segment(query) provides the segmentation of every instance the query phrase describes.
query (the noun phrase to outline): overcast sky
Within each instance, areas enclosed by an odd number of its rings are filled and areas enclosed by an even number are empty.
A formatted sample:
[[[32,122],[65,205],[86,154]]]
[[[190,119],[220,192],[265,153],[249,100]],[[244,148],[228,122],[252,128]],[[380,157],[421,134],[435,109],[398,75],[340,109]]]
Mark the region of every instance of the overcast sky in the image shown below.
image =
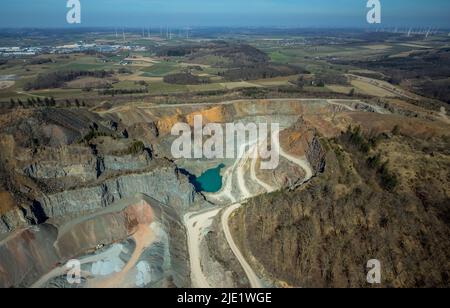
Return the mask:
[[[134,27],[167,25],[172,26],[245,26],[316,27],[367,27],[366,18],[367,11],[366,0],[210,0],[80,0],[82,7],[82,26],[116,26]],[[381,0],[382,6],[382,26],[430,26],[450,28],[450,0]],[[71,26],[66,23],[66,0],[1,0],[0,19],[0,27],[54,27]]]

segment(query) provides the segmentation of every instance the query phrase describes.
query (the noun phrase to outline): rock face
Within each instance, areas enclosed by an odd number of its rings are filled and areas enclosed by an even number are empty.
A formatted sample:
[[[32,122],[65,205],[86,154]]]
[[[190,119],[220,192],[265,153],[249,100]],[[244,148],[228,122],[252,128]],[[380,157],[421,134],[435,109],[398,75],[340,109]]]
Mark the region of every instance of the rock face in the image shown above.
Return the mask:
[[[180,213],[185,212],[197,202],[202,202],[195,192],[194,188],[185,177],[180,176],[175,169],[169,167],[159,169],[146,173],[120,176],[114,179],[106,180],[97,186],[83,188],[72,190],[68,190],[58,193],[46,195],[38,200],[46,216],[51,218],[64,217],[64,215],[81,213],[100,209],[106,207],[123,198],[129,197],[139,193],[149,196],[162,203],[170,205]]]
[[[127,154],[123,155],[113,155],[109,154],[101,155],[94,155],[91,149],[84,147],[73,146],[69,147],[63,147],[56,149],[46,149],[41,153],[29,164],[24,167],[22,172],[19,167],[17,171],[33,179],[46,183],[59,182],[59,186],[63,188],[70,186],[70,184],[75,183],[79,185],[94,181],[104,174],[134,172],[139,172],[148,168],[151,164],[152,160],[149,154],[146,151],[136,155]],[[22,166],[27,162],[21,162]]]
[[[324,171],[326,162],[325,159],[325,151],[320,142],[320,137],[316,134],[314,134],[308,145],[306,152],[306,155],[307,159],[311,166],[315,175],[319,173]]]
[[[23,214],[20,210],[21,209],[16,209],[7,212],[1,216],[0,217],[0,235],[3,233],[7,233],[13,230],[22,225],[27,224],[27,222]]]
[[[66,215],[74,217],[107,207],[121,199],[133,196],[138,193],[142,193],[174,208],[180,215],[194,207],[204,205],[205,201],[201,195],[197,194],[194,188],[186,176],[179,174],[175,166],[166,163],[164,167],[154,169],[148,168],[146,155],[143,155],[134,160],[130,157],[126,158],[109,157],[102,164],[105,174],[104,178],[98,179],[96,175],[96,161],[81,166],[76,177],[64,176],[69,174],[66,169],[57,174],[58,167],[50,164],[46,165],[38,164],[31,166],[27,169],[29,175],[39,177],[39,181],[48,183],[46,187],[58,187],[59,192],[41,192],[35,197],[35,201],[4,213],[0,217],[0,234],[10,232],[18,228],[33,224],[39,224],[44,222],[49,218],[60,218]],[[64,189],[65,186],[73,185],[73,183],[87,183],[78,188]],[[130,168],[129,173],[122,174],[125,168]],[[147,165],[147,169],[137,169]],[[119,172],[118,176],[112,171]],[[137,168],[133,173],[132,168]],[[82,177],[86,182],[82,181]]]
[[[107,155],[102,159],[103,167],[104,171],[133,171],[142,170],[148,167],[151,160],[147,154],[143,154],[138,156],[130,155],[119,156]]]
[[[12,163],[7,169],[10,175],[8,183],[0,183],[0,185],[19,192],[14,194],[18,206],[16,210],[8,212],[0,212],[0,233],[5,233],[30,224],[40,224],[50,218],[58,218],[68,215],[75,217],[106,207],[121,199],[142,193],[174,208],[178,213],[183,213],[193,206],[203,203],[202,197],[196,194],[194,188],[185,176],[178,174],[176,165],[165,159],[152,159],[151,144],[137,139],[131,139],[117,134],[117,127],[96,115],[85,111],[78,114],[63,110],[52,110],[51,114],[36,113],[32,115],[28,114],[8,122],[5,131],[11,133],[11,143],[16,146],[15,153],[0,153],[0,163],[5,160]],[[142,125],[152,132],[152,140],[158,136],[155,125]],[[32,124],[34,129],[29,137],[23,129],[24,123]],[[134,137],[139,138],[140,130],[134,129]],[[122,131],[128,127],[120,127]]]
[[[56,166],[54,162],[50,162],[34,163],[25,169],[24,172],[27,176],[37,179],[51,179],[69,177],[76,177],[83,181],[95,180],[97,176],[96,174],[97,160],[95,159],[91,159],[82,164],[72,164],[68,165]]]
[[[29,286],[38,279],[42,275],[58,263],[58,258],[53,244],[57,236],[58,231],[54,226],[46,224],[37,229],[28,229],[16,231],[0,242],[0,271],[3,275],[0,275],[0,287],[4,288],[19,287],[25,287]]]
[[[114,206],[110,209],[103,210],[93,216],[87,218],[81,217],[62,226],[57,239],[54,244],[58,256],[62,259],[67,260],[74,256],[79,256],[100,244],[104,245],[118,241],[123,240],[130,235],[135,233],[137,229],[140,225],[150,225],[154,220],[155,214],[151,205],[142,201],[124,208],[122,211],[114,211]],[[110,226],[116,226],[111,229]]]
[[[34,227],[15,231],[0,241],[0,287],[30,287],[40,279],[44,279],[39,285],[43,284],[53,276],[41,278],[50,272],[59,264],[63,264],[73,258],[95,251],[98,245],[106,245],[124,241],[135,233],[140,226],[148,226],[155,223],[159,226],[159,230],[165,234],[161,242],[154,245],[164,245],[165,248],[152,257],[163,261],[162,273],[159,278],[177,287],[189,287],[189,271],[185,232],[184,228],[180,221],[179,217],[173,209],[142,195],[138,195],[131,198],[124,199],[108,208],[97,211],[89,215],[70,220],[62,221],[57,220],[42,224],[38,227]],[[60,277],[65,273],[59,273]]]

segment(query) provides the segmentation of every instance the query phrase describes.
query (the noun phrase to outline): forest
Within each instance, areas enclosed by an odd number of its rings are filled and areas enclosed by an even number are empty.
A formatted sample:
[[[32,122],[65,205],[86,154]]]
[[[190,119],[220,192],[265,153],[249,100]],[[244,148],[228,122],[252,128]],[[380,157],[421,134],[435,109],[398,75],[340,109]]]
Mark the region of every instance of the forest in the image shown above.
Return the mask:
[[[34,90],[56,88],[62,87],[65,83],[76,79],[80,77],[88,77],[103,78],[107,77],[112,76],[113,72],[104,70],[89,71],[85,70],[71,70],[67,71],[59,71],[42,74],[38,75],[34,81],[28,82],[24,85],[24,91]]]

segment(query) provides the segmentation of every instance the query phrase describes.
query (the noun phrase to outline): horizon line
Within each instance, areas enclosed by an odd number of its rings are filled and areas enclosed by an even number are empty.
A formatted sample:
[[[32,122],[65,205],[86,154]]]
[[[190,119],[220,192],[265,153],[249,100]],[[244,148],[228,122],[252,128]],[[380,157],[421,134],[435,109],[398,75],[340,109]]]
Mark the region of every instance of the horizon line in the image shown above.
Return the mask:
[[[411,28],[416,29],[418,28],[423,29],[431,28],[439,31],[450,30],[450,27],[428,26],[421,25],[385,26],[380,25],[354,26],[336,26],[332,25],[326,26],[322,25],[312,26],[270,26],[266,25],[254,26],[245,26],[239,25],[233,26],[227,25],[195,26],[190,25],[180,26],[181,25],[173,26],[163,24],[158,25],[127,26],[91,26],[75,25],[59,26],[26,26],[22,27],[12,26],[0,26],[0,30],[75,30],[98,29],[126,29],[139,30],[146,29],[150,27],[156,29],[161,27],[175,29],[186,29],[187,27],[191,30],[196,29],[271,29],[275,30],[280,29],[294,30],[309,29],[317,29],[340,30],[346,29],[351,30],[371,30],[407,29]]]

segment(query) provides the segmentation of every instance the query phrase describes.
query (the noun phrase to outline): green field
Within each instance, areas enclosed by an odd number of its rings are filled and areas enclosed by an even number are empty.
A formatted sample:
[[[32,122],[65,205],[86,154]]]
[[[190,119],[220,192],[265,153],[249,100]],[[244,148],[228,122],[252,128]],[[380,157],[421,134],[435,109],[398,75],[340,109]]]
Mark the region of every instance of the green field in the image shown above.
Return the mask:
[[[168,62],[164,61],[164,62],[157,63],[150,67],[145,68],[141,71],[145,72],[141,75],[143,76],[148,77],[161,77],[174,73],[181,71],[181,68],[177,63],[173,62]]]
[[[179,85],[169,84],[162,82],[158,82],[154,83],[151,83],[149,90],[151,94],[158,94],[173,93],[177,93],[184,92],[188,90],[188,86],[183,85]]]

